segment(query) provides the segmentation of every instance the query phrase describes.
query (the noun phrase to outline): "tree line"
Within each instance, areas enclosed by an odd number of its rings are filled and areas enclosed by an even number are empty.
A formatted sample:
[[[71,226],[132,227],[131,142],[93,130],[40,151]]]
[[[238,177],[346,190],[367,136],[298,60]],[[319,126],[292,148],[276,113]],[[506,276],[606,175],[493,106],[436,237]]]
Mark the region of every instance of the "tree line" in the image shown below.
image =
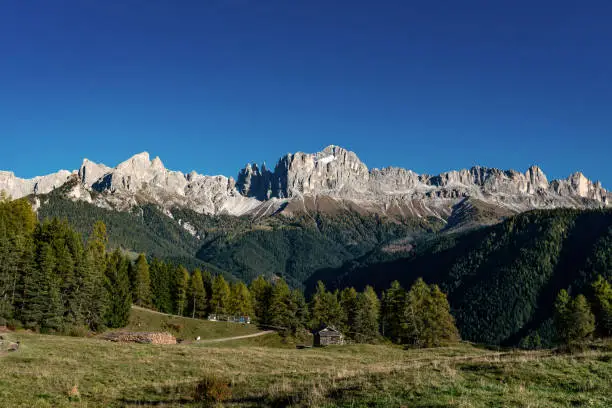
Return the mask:
[[[573,298],[568,294],[567,290],[561,290],[556,299],[554,321],[558,339],[567,344],[582,341],[594,337],[607,337],[612,336],[612,284],[600,275],[591,286],[590,300],[582,293]]]
[[[209,272],[196,269],[191,273],[181,265],[177,266],[155,259],[149,264],[142,253],[134,265],[131,279],[134,302],[139,305],[154,308],[161,312],[200,318],[212,316],[218,319],[236,319],[247,316],[260,325],[281,329],[284,334],[294,336],[305,330],[316,330],[326,326],[335,327],[354,341],[371,342],[384,336],[395,342],[420,346],[436,346],[448,341],[457,341],[459,337],[446,296],[437,285],[428,285],[419,278],[408,291],[404,290],[397,281],[380,298],[371,286],[366,286],[362,292],[357,292],[353,287],[329,292],[322,282],[318,282],[316,291],[308,302],[300,289],[291,289],[284,279],[277,277],[270,281],[259,275],[248,286],[243,281],[227,282],[222,275],[212,276]]]
[[[0,196],[0,324],[22,325],[27,328],[45,331],[61,332],[86,327],[91,330],[99,331],[106,327],[121,327],[127,323],[132,302],[128,275],[129,261],[119,250],[108,254],[105,225],[97,222],[90,237],[85,244],[80,234],[74,231],[66,221],[56,219],[39,222],[27,199],[11,201],[5,196]]]
[[[92,232],[86,241],[64,220],[55,219],[39,222],[27,200],[11,201],[4,197],[0,202],[0,324],[8,323],[46,332],[64,332],[73,328],[85,327],[94,331],[125,326],[128,322],[131,305],[135,304],[167,313],[198,318],[214,316],[220,319],[235,317],[248,317],[258,324],[279,328],[285,335],[296,335],[305,330],[333,326],[355,341],[372,341],[384,336],[398,343],[409,343],[421,346],[435,345],[446,339],[452,340],[458,337],[445,295],[434,285],[428,286],[421,279],[407,292],[396,281],[380,298],[370,285],[358,293],[353,287],[331,292],[320,281],[312,297],[308,302],[301,290],[291,289],[283,278],[267,280],[260,276],[247,285],[241,281],[229,282],[220,274],[213,276],[210,272],[196,269],[191,272],[184,267],[154,259],[149,263],[144,253],[132,260],[119,249],[109,252],[106,225],[100,221],[95,223]]]

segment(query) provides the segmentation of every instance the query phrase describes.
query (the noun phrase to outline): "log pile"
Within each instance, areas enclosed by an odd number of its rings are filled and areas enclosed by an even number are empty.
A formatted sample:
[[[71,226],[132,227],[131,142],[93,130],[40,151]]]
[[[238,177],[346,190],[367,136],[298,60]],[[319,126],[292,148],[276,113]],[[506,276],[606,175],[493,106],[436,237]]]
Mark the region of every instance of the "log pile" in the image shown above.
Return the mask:
[[[110,341],[119,342],[143,343],[146,344],[176,344],[177,342],[176,338],[171,334],[167,332],[130,332],[123,331],[119,332],[111,332],[104,335],[103,338]]]

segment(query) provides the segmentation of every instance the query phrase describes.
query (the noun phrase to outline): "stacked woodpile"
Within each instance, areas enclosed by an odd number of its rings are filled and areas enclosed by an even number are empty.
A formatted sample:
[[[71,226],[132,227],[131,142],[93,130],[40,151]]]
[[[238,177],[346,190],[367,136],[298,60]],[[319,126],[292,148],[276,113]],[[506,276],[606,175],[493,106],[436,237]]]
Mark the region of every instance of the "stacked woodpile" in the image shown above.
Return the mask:
[[[177,342],[176,338],[171,334],[167,332],[132,332],[123,331],[119,332],[112,332],[108,333],[103,336],[106,340],[117,342],[146,343],[144,344],[176,344]]]

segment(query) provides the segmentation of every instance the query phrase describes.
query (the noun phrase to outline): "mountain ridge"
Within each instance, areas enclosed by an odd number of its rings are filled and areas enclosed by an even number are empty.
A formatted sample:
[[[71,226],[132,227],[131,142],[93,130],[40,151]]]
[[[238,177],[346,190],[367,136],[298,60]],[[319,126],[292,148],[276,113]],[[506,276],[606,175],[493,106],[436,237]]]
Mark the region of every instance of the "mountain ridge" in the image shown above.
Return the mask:
[[[451,217],[454,207],[466,198],[473,198],[515,213],[538,208],[598,208],[612,205],[612,194],[605,190],[600,182],[593,182],[579,172],[572,173],[568,178],[549,181],[543,171],[535,165],[523,172],[476,166],[467,169],[453,170],[435,175],[421,174],[400,167],[368,168],[355,153],[335,145],[331,145],[316,153],[297,152],[283,155],[272,170],[263,165],[249,164],[239,171],[236,180],[232,177],[201,175],[194,171],[187,173],[167,169],[159,157],[151,158],[148,152],[139,153],[113,167],[85,159],[77,171],[61,170],[55,173],[30,179],[17,178],[12,172],[0,172],[0,191],[5,190],[12,198],[49,193],[75,177],[79,182],[68,195],[74,199],[87,201],[101,207],[125,211],[140,204],[152,203],[169,211],[172,207],[185,207],[203,214],[249,215],[259,217],[283,211],[290,215],[295,211],[308,211],[308,200],[317,202],[317,197],[328,197],[327,208],[357,207],[362,211],[401,217],[435,217],[445,221]],[[297,201],[301,205],[289,205]]]

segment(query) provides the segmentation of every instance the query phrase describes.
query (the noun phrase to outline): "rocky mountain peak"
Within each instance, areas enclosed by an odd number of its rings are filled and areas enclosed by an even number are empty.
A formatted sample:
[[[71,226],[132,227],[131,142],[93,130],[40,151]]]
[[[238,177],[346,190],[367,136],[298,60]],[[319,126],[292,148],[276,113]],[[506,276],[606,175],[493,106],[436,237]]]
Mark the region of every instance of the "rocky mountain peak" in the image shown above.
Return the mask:
[[[84,159],[78,171],[79,189],[69,198],[90,201],[99,206],[124,210],[143,203],[153,203],[163,208],[186,207],[198,212],[211,214],[226,213],[238,215],[247,213],[270,214],[280,209],[305,208],[299,202],[324,203],[326,207],[351,208],[401,216],[448,218],[457,204],[467,198],[473,198],[492,206],[515,212],[538,208],[570,207],[587,208],[612,205],[612,197],[599,182],[592,182],[579,172],[572,174],[566,179],[549,181],[539,166],[532,166],[524,172],[475,166],[469,169],[453,170],[436,175],[418,174],[411,170],[395,167],[370,170],[355,153],[335,145],[330,145],[316,153],[299,152],[281,157],[272,172],[264,165],[247,164],[239,173],[236,181],[224,176],[206,176],[193,172],[186,174],[166,169],[159,156],[152,160],[148,152],[139,153],[113,168]],[[50,192],[67,181],[72,172],[61,171],[53,174],[32,179],[21,179],[9,172],[0,172],[0,190],[5,190],[14,198]],[[294,201],[299,205],[286,205]],[[91,194],[93,189],[99,194]]]

